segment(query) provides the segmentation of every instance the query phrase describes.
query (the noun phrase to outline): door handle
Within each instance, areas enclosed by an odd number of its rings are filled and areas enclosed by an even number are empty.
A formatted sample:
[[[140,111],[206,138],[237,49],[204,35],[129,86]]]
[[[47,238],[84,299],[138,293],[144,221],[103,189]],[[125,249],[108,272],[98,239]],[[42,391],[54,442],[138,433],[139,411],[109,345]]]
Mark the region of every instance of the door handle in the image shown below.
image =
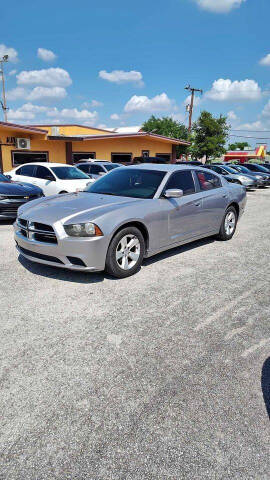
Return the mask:
[[[223,194],[223,198],[228,198],[228,195],[227,194]]]
[[[194,203],[194,205],[198,207],[201,206],[201,202],[198,202]]]

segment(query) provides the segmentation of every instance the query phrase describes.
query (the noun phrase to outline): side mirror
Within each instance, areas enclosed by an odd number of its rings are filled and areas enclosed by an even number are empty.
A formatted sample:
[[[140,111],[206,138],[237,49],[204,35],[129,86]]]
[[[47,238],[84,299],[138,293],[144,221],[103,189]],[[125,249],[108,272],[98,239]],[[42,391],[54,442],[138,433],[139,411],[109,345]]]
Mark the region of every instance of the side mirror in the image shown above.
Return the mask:
[[[183,190],[179,189],[169,189],[165,191],[164,196],[166,198],[180,198],[184,196]]]
[[[46,180],[51,181],[56,181],[54,177],[49,175],[45,177]]]
[[[9,175],[4,175],[7,179],[11,180],[13,178]]]
[[[99,176],[102,176],[107,174],[104,172],[99,172]]]

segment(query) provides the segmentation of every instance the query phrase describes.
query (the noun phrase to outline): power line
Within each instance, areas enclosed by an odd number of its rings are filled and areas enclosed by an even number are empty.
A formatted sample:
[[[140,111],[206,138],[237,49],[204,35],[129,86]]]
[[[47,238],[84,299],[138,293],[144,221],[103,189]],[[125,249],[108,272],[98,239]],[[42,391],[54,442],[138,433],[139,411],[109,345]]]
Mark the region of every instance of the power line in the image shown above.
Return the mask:
[[[228,136],[232,137],[241,138],[253,139],[262,140],[270,140],[270,137],[257,137],[249,136],[239,135],[229,134]]]

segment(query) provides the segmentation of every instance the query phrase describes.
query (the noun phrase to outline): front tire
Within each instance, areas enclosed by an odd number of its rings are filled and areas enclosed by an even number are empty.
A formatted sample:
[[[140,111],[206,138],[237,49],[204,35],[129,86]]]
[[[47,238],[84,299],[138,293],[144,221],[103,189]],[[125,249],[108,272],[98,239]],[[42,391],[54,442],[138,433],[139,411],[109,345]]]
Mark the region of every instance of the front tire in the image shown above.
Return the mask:
[[[61,195],[59,194],[67,194],[69,192],[65,191],[61,191],[57,194]]]
[[[217,237],[219,240],[226,241],[230,240],[233,236],[235,232],[237,224],[238,216],[236,210],[233,206],[230,206],[226,211],[223,219],[222,222],[219,233]]]
[[[114,236],[110,244],[107,253],[105,270],[111,275],[117,278],[125,278],[137,273],[141,266],[145,251],[145,242],[141,232],[138,228],[130,226],[122,229]]]

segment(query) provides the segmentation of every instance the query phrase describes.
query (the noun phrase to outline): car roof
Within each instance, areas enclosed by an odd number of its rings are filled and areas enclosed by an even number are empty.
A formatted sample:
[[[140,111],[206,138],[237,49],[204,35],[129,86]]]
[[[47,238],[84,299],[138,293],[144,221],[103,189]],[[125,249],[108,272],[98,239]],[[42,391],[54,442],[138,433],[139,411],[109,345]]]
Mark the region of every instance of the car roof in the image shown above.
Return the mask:
[[[187,165],[167,164],[149,164],[151,163],[146,164],[142,163],[144,164],[134,165],[129,165],[125,167],[128,168],[137,169],[141,170],[141,169],[157,171],[169,172],[180,171],[180,170],[185,171],[188,169],[197,170],[202,170],[202,168],[194,165]]]
[[[51,167],[64,166],[71,167],[74,165],[69,165],[61,163],[43,162],[28,162],[30,163],[25,163],[15,168],[18,168],[26,165],[43,166],[47,167]]]

